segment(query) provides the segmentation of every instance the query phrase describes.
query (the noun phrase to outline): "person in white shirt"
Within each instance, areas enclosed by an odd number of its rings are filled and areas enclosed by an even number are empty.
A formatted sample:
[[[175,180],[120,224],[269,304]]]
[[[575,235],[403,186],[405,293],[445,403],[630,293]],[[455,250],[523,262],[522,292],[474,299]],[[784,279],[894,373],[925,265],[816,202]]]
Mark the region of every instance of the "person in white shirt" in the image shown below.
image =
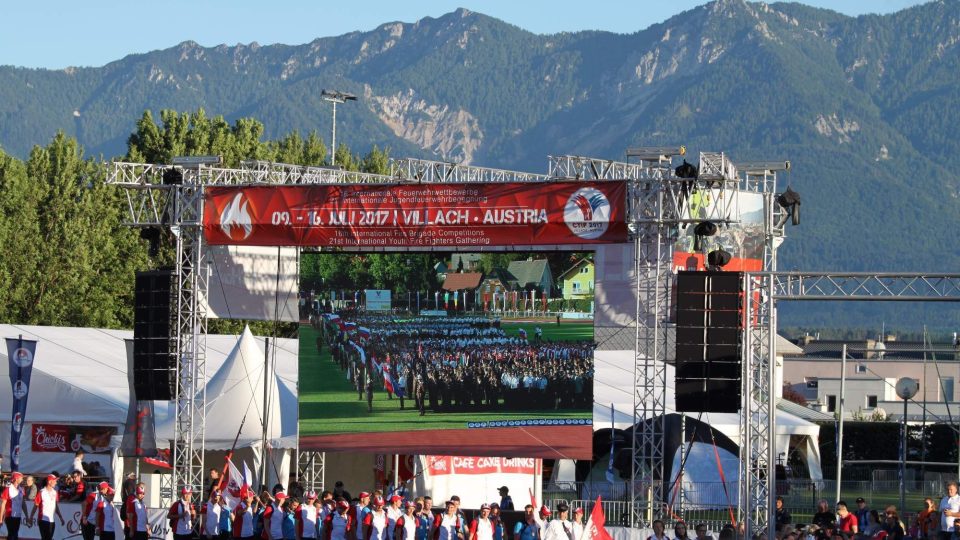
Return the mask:
[[[468,540],[493,540],[493,524],[490,518],[491,509],[489,504],[485,503],[480,506],[480,514],[470,523]]]
[[[181,499],[173,503],[168,513],[168,520],[170,518],[173,531],[174,540],[192,540],[194,525],[196,518],[196,510],[191,502],[192,496],[192,486],[184,486],[181,490]]]
[[[75,453],[75,457],[73,461],[72,470],[74,472],[80,472],[84,476],[88,475],[87,474],[83,466],[83,459],[85,455],[83,451],[81,450]]]
[[[2,515],[7,529],[7,538],[10,540],[18,540],[21,521],[26,516],[26,508],[24,495],[22,487],[23,475],[19,472],[12,472],[10,479],[10,483],[0,491],[0,515]]]
[[[398,518],[395,526],[394,537],[395,540],[415,540],[418,521],[418,517],[414,514],[417,509],[416,504],[412,501],[407,501],[404,506],[405,513]]]
[[[584,510],[582,507],[577,507],[573,513],[573,518],[571,522],[572,535],[574,540],[579,540],[583,533],[585,524],[583,520]]]
[[[575,540],[572,536],[572,529],[570,524],[567,519],[569,508],[566,503],[559,503],[557,507],[556,515],[547,525],[543,535],[543,540]]]
[[[148,521],[146,505],[144,501],[145,493],[145,484],[139,482],[134,489],[134,496],[127,504],[127,527],[132,536],[133,540],[147,540],[150,523]]]
[[[658,519],[658,520],[653,521],[652,526],[654,534],[649,537],[648,536],[648,540],[668,540],[668,537],[664,534],[665,526],[663,521]]]
[[[220,516],[222,511],[224,511],[222,499],[222,492],[218,489],[213,489],[210,493],[210,498],[204,504],[200,511],[201,517],[201,524],[200,529],[204,537],[208,540],[214,539],[220,537]]]
[[[388,524],[389,518],[384,508],[385,500],[380,496],[376,496],[373,501],[373,510],[365,516],[363,525],[365,540],[388,540]]]
[[[284,511],[282,506],[287,497],[286,493],[280,491],[273,496],[274,500],[266,510],[263,517],[264,523],[264,529],[268,536],[268,540],[283,540],[283,529]]]
[[[58,504],[59,498],[59,494],[55,487],[57,479],[55,475],[50,474],[46,478],[45,486],[39,490],[34,501],[35,505],[31,512],[27,521],[32,522],[35,514],[39,513],[39,520],[38,525],[42,540],[52,540],[55,529],[54,515],[58,518],[61,525],[65,524]]]
[[[388,527],[387,534],[388,540],[393,540],[397,521],[403,514],[401,506],[403,499],[400,495],[392,495],[389,500],[390,503],[385,510],[387,514],[388,521],[387,526]]]
[[[960,495],[958,495],[958,483],[951,481],[946,484],[947,495],[942,498],[939,507],[941,518],[940,530],[939,534],[940,540],[950,540],[952,532],[954,519],[960,517]]]
[[[307,491],[304,495],[306,502],[299,507],[295,519],[296,523],[295,534],[297,540],[310,539],[317,539],[319,530],[319,522],[318,517],[320,513],[318,506],[314,504],[316,503],[317,495],[315,491]]]

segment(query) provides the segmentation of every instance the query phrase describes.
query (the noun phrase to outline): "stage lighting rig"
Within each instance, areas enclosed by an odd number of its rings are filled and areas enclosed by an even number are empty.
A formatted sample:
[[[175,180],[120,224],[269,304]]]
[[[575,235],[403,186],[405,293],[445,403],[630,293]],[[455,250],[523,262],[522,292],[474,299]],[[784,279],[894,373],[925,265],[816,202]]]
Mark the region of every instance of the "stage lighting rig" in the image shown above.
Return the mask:
[[[732,258],[732,255],[721,247],[707,254],[707,261],[708,269],[715,270],[720,270],[730,262]]]
[[[800,195],[788,186],[785,192],[777,196],[777,203],[783,208],[784,212],[776,226],[778,228],[783,227],[788,219],[791,219],[792,224],[797,227],[800,223],[800,208],[801,200]]]
[[[694,229],[694,234],[695,238],[694,245],[694,251],[702,251],[703,238],[713,236],[717,233],[718,229],[717,225],[711,221],[704,221],[697,224]]]

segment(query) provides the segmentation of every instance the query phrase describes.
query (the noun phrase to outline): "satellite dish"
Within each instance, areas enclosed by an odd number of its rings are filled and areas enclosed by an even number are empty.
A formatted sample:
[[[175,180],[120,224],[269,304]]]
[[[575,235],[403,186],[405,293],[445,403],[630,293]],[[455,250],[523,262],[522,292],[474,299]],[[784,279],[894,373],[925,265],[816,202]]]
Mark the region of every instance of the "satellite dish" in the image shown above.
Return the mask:
[[[906,400],[911,398],[917,394],[919,390],[919,384],[917,380],[907,377],[903,377],[897,381],[895,389],[898,396],[902,399]]]

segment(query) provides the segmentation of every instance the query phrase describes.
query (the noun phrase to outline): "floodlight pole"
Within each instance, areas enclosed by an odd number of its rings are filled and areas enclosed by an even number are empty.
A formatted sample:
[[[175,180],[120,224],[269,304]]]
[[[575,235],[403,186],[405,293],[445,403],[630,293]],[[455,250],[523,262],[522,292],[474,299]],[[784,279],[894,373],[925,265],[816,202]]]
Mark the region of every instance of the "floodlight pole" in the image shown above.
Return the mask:
[[[332,103],[332,121],[331,158],[331,166],[335,166],[336,138],[336,112],[338,103],[346,103],[346,101],[357,101],[357,96],[343,92],[323,89],[321,93],[321,99]]]

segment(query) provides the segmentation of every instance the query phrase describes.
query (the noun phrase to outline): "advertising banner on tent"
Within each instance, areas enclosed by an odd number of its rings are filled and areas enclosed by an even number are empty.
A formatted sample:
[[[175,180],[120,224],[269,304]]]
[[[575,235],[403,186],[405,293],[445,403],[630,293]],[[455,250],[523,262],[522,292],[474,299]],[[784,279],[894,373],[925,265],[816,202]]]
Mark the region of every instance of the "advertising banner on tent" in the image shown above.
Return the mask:
[[[20,440],[25,422],[25,415],[29,393],[30,382],[37,341],[25,340],[21,337],[15,338],[7,338],[7,354],[9,362],[9,373],[13,397],[11,419],[10,453],[11,471],[19,471],[20,447]]]
[[[335,185],[224,187],[207,187],[203,223],[206,240],[212,245],[359,247],[453,247],[511,245],[600,244],[626,241],[626,184],[622,181],[596,182],[513,183],[457,185]]]
[[[470,456],[422,456],[421,464],[424,468],[423,481],[428,492],[437,500],[445,500],[453,495],[460,495],[463,508],[478,508],[481,504],[500,500],[498,489],[506,485],[515,502],[523,500],[522,494],[526,494],[531,488],[535,488],[535,496],[540,500],[541,494],[542,460],[535,458],[513,458]]]
[[[33,423],[32,428],[32,444],[31,448],[33,452],[72,452],[83,451],[89,454],[110,453],[110,439],[117,431],[115,427],[47,424]]]

